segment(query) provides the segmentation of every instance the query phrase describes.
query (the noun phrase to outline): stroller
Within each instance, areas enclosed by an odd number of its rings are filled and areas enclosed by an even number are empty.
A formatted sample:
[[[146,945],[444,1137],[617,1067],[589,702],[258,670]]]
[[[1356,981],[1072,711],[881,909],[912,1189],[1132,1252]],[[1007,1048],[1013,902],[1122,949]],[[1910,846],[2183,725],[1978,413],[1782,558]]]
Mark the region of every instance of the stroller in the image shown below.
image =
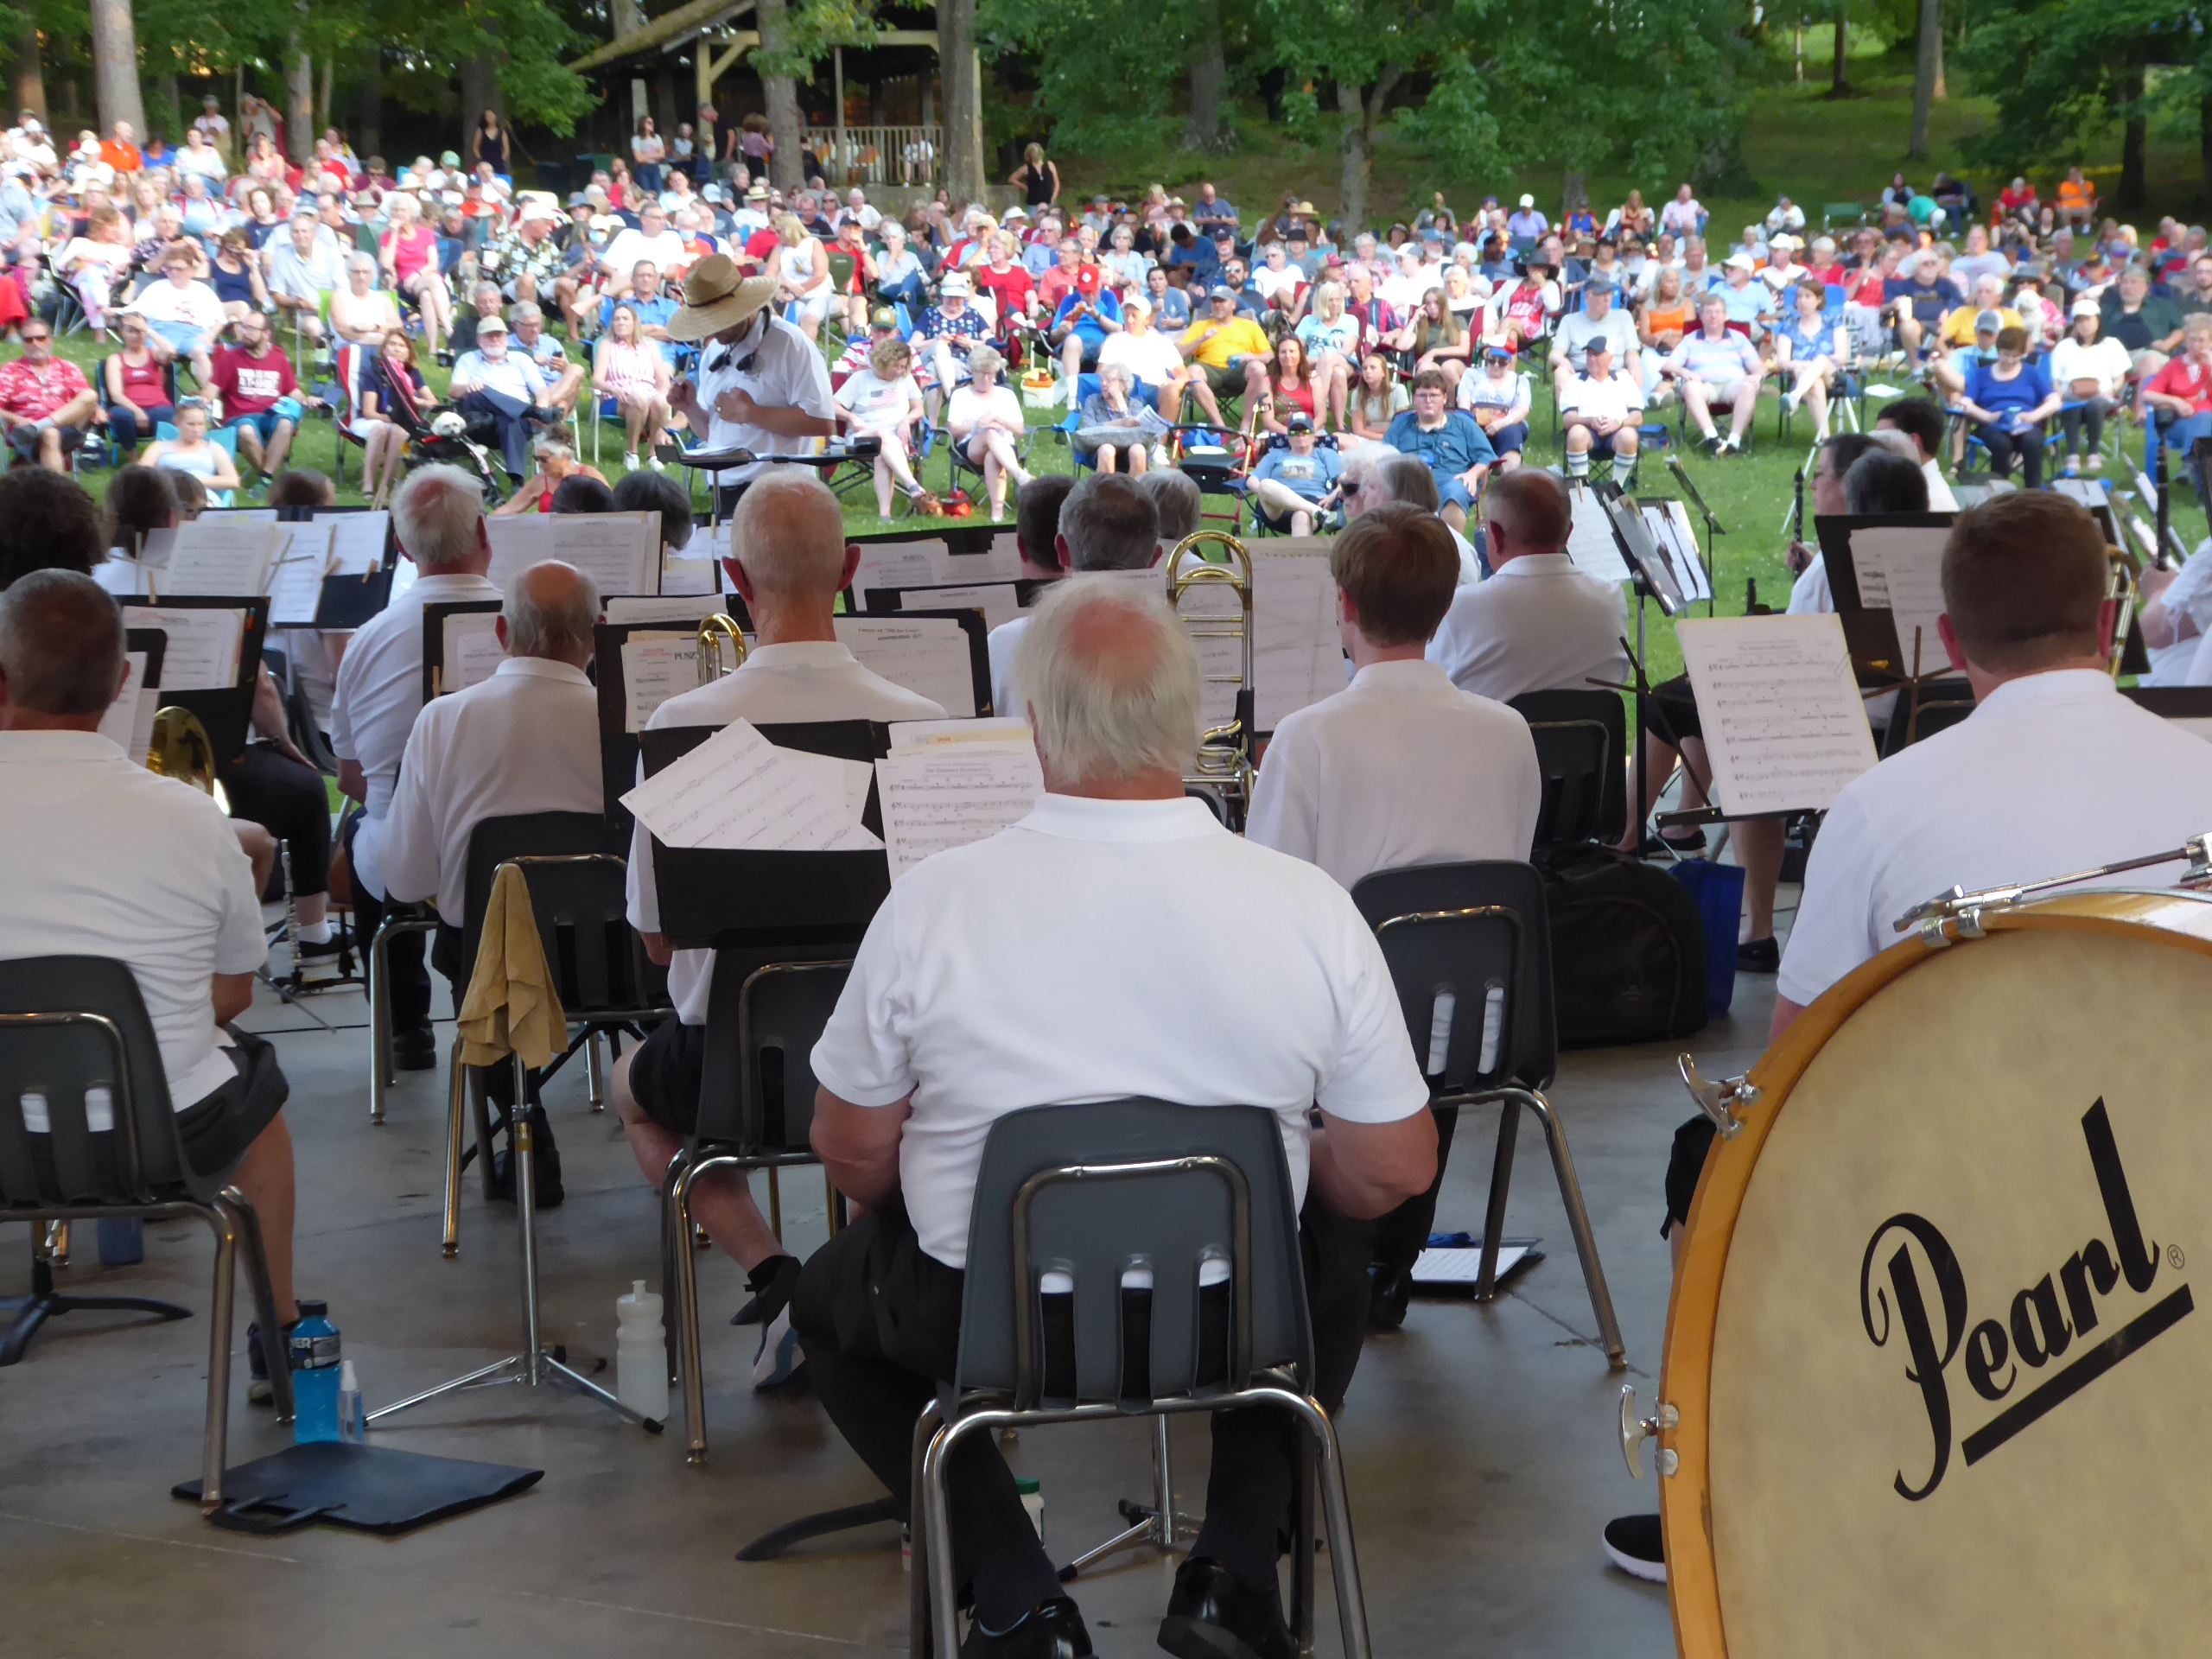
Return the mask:
[[[486,509],[497,505],[507,494],[506,482],[489,446],[496,440],[494,425],[488,415],[468,416],[447,406],[426,414],[390,383],[382,356],[375,359],[371,371],[382,380],[380,404],[406,434],[410,444],[405,460],[410,469],[418,461],[449,464],[474,471],[483,483]]]

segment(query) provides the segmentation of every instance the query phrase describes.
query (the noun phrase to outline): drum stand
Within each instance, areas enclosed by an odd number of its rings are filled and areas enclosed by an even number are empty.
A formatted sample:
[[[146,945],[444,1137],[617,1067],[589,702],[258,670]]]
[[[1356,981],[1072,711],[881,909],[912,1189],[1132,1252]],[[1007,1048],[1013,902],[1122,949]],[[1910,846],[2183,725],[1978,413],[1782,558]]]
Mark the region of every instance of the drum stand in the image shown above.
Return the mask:
[[[534,1136],[528,1104],[528,1070],[518,1053],[512,1055],[516,1102],[510,1136],[510,1154],[521,1239],[524,1344],[522,1351],[367,1414],[370,1425],[454,1392],[507,1384],[563,1388],[592,1399],[652,1433],[662,1433],[663,1422],[645,1417],[565,1363],[565,1349],[546,1350],[541,1344],[538,1299],[538,1271],[535,1231]]]

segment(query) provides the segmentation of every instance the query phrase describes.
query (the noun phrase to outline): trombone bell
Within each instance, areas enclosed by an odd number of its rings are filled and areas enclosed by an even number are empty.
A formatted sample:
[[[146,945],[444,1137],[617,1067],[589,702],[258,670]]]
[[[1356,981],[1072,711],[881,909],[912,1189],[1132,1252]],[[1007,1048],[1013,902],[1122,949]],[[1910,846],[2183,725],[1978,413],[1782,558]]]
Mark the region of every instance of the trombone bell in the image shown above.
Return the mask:
[[[1232,823],[1249,806],[1254,782],[1255,692],[1252,561],[1243,542],[1227,531],[1203,528],[1177,543],[1166,558],[1166,598],[1192,640],[1231,639],[1240,643],[1238,672],[1202,674],[1203,684],[1235,686],[1233,715],[1227,723],[1204,730],[1186,786],[1217,797]],[[1182,601],[1193,590],[1226,587],[1236,598],[1234,610],[1205,608],[1185,617]],[[1228,552],[1230,563],[1211,563],[1196,553],[1197,548],[1217,544]]]
[[[734,619],[723,613],[715,613],[703,619],[696,632],[696,657],[698,684],[704,685],[719,677],[724,672],[721,664],[721,645],[725,639],[733,645],[736,664],[741,666],[748,652],[742,632]]]
[[[155,716],[146,759],[146,768],[156,774],[184,782],[211,796],[228,814],[228,801],[217,779],[212,741],[197,715],[180,705],[161,707]]]

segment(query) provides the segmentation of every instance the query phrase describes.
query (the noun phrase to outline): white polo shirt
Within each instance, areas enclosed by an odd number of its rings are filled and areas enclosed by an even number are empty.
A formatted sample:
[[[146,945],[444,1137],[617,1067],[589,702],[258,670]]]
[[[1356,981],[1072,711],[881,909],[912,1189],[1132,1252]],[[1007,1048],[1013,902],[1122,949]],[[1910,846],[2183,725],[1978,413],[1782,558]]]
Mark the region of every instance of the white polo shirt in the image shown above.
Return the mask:
[[[724,393],[742,389],[762,408],[793,408],[825,421],[833,419],[834,408],[826,359],[798,327],[777,317],[767,318],[766,336],[754,334],[732,346],[706,342],[694,378],[698,404],[710,416],[704,443],[712,450],[740,446],[764,458],[813,453],[815,440],[781,436],[750,423],[731,421],[715,412],[716,404]],[[766,459],[754,464],[726,469],[716,474],[717,485],[734,485],[749,480],[770,464]]]
[[[1529,857],[1541,803],[1542,782],[1533,739],[1524,717],[1504,704],[1458,690],[1436,664],[1416,660],[1373,664],[1358,671],[1346,690],[1287,716],[1274,734],[1260,771],[1245,830],[1247,839],[1318,865],[1346,889],[1376,871],[1421,864]]]
[[[648,729],[690,726],[726,726],[740,717],[759,725],[861,720],[888,722],[946,718],[943,707],[879,677],[859,664],[847,646],[835,642],[798,642],[754,647],[736,671],[662,702],[647,723]],[[714,952],[693,948],[675,952],[669,975],[671,998],[684,1024],[702,1027],[706,1022]],[[629,921],[641,932],[662,932],[650,833],[635,828],[626,876]]]
[[[1031,619],[1026,614],[1010,620],[990,630],[987,639],[989,671],[992,685],[993,709],[997,716],[1008,718],[1025,718],[1024,709],[1016,700],[1013,676],[1014,656],[1023,632]]]
[[[1624,422],[1643,407],[1643,399],[1640,385],[1622,371],[1617,359],[1611,373],[1602,382],[1584,372],[1570,376],[1560,398],[1561,414],[1575,412],[1599,417],[1610,417]]]
[[[1342,888],[1320,870],[1230,834],[1198,800],[1104,801],[1049,794],[1013,829],[928,859],[898,881],[872,923],[843,995],[811,1058],[818,1081],[842,1099],[868,1108],[912,1099],[899,1154],[903,1198],[924,1250],[948,1266],[963,1267],[975,1181],[987,1133],[998,1116],[1027,1107],[1146,1096],[1194,1105],[1258,1104],[1277,1114],[1296,1194],[1302,1201],[1308,1170],[1308,1108],[1356,1122],[1395,1122],[1425,1109],[1428,1102],[1388,968],[1372,934]]]
[[[1901,938],[1892,924],[1908,910],[1956,885],[1968,891],[2044,879],[2158,851],[2212,830],[2212,747],[2125,699],[2102,671],[2041,672],[1999,685],[1966,721],[1885,760],[1844,788],[1824,821],[1809,858],[1800,906],[1782,960],[1777,988],[1792,1001],[1807,1005],[1852,969]],[[2179,863],[2133,872],[2105,885],[2147,888],[2169,884],[2180,874]]]
[[[474,827],[486,818],[549,811],[601,812],[603,789],[595,690],[582,670],[549,659],[509,658],[485,682],[435,700],[422,711],[408,740],[397,790],[377,850],[388,898],[403,902],[433,898],[442,919],[456,928],[464,925],[468,843]]]
[[[1960,510],[1958,502],[1948,482],[1942,476],[1936,461],[1932,457],[1923,461],[1922,470],[1928,485],[1929,512],[1956,512]]]
[[[1460,588],[1426,652],[1460,689],[1503,702],[1533,690],[1589,690],[1592,677],[1620,683],[1629,678],[1629,663],[1621,642],[1628,626],[1622,588],[1575,571],[1567,553],[1521,555],[1498,568],[1489,582]]]
[[[7,878],[0,882],[0,957],[86,955],[119,958],[131,968],[156,1036],[173,1107],[180,1112],[203,1101],[237,1074],[225,1054],[211,1000],[213,976],[251,972],[267,953],[251,867],[228,819],[205,793],[132,764],[119,747],[94,733],[0,731],[0,849],[5,849]],[[105,1113],[94,1113],[90,1126],[96,1131],[112,1128]],[[42,1112],[31,1128],[44,1130]]]
[[[359,763],[367,783],[363,823],[356,834],[352,867],[353,876],[379,896],[385,890],[376,854],[409,735],[423,705],[423,612],[426,604],[502,599],[501,590],[482,575],[454,574],[422,576],[356,632],[339,667],[331,716],[331,744],[336,759]]]

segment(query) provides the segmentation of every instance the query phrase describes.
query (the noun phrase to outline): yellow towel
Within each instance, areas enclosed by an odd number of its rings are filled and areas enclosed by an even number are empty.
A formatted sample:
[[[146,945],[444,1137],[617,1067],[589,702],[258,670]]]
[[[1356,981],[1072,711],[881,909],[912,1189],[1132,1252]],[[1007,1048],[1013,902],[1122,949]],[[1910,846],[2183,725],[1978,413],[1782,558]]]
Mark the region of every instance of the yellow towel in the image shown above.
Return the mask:
[[[524,871],[510,865],[497,874],[470,982],[457,1022],[464,1065],[489,1065],[518,1052],[527,1067],[542,1068],[566,1049],[566,1022],[540,938]]]

